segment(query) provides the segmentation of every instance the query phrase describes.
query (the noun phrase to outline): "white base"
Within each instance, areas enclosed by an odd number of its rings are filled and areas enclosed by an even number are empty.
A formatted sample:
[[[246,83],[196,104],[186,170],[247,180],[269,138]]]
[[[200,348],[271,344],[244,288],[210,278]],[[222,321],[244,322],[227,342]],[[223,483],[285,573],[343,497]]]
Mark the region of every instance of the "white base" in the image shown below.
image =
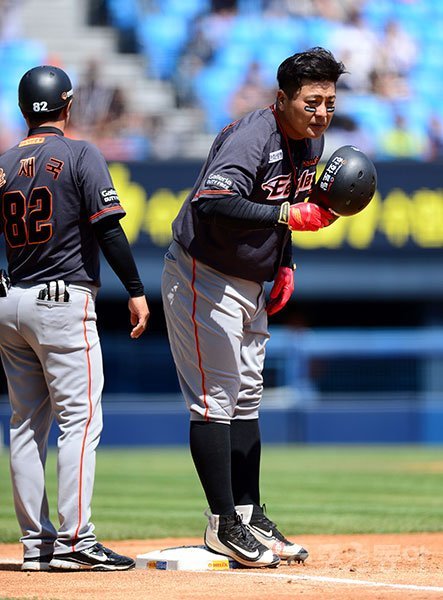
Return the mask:
[[[241,567],[241,565],[234,560],[226,556],[209,551],[205,546],[184,546],[168,549],[152,551],[145,554],[137,555],[135,569],[143,569],[199,571],[216,571],[227,570]]]

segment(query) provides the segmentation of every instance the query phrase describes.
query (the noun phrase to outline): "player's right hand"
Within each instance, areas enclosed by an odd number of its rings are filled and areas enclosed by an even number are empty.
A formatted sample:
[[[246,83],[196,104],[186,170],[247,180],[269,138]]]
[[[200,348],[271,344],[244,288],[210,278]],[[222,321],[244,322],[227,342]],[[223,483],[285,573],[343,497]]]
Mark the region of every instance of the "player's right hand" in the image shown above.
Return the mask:
[[[286,222],[288,227],[292,231],[316,231],[329,225],[334,218],[333,214],[312,202],[302,202],[287,206],[282,205],[279,222]],[[284,203],[287,205],[290,203]]]
[[[133,297],[129,298],[128,305],[130,316],[131,324],[133,328],[129,336],[134,339],[140,337],[147,327],[148,320],[150,315],[150,311],[145,296],[138,297]]]

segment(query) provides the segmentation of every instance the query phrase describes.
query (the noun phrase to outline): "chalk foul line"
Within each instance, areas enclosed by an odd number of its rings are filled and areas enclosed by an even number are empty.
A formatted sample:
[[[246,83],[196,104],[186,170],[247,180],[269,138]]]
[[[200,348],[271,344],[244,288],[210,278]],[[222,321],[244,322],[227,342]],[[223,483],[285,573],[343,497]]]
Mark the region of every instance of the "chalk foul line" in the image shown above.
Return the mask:
[[[328,583],[342,584],[358,586],[373,587],[388,588],[402,590],[422,591],[439,592],[443,592],[443,587],[423,585],[405,584],[400,584],[381,582],[376,582],[364,580],[341,578],[337,578],[325,576],[296,575],[286,574],[271,574],[265,573],[267,578],[303,581],[321,582]],[[221,574],[235,575],[239,574],[249,576],[262,576],[265,574],[258,569],[257,571],[244,573],[234,569],[227,571],[217,571]]]

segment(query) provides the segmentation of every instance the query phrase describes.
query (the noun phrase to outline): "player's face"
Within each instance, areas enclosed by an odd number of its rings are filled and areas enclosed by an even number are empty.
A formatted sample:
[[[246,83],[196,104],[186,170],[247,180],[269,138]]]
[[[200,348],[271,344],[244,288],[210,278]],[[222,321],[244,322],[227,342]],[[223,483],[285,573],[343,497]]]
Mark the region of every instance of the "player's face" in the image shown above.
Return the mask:
[[[283,90],[279,90],[277,96],[277,107],[279,119],[286,132],[289,137],[294,139],[313,138],[319,138],[325,131],[328,127],[332,119],[334,113],[336,96],[336,85],[332,82],[325,81],[321,82],[308,82],[290,99]]]

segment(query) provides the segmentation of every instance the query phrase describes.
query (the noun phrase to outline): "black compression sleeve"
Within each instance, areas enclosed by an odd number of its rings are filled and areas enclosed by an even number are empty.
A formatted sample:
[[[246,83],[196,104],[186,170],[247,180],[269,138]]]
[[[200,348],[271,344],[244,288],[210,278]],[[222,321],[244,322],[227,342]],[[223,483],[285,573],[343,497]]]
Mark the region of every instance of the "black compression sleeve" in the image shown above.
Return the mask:
[[[94,225],[94,231],[101,249],[107,261],[128,292],[131,297],[138,297],[144,295],[144,288],[139,276],[129,243],[125,234],[118,220],[113,217],[108,217],[103,219]]]
[[[207,222],[215,223],[228,226],[234,229],[261,229],[274,227],[278,224],[278,220],[280,212],[280,207],[270,206],[252,202],[239,196],[233,197],[229,195],[217,197],[205,198],[200,197],[196,205],[196,209],[200,217]]]
[[[292,248],[292,242],[290,236],[289,238],[284,249],[281,262],[281,266],[284,267],[293,267]]]

